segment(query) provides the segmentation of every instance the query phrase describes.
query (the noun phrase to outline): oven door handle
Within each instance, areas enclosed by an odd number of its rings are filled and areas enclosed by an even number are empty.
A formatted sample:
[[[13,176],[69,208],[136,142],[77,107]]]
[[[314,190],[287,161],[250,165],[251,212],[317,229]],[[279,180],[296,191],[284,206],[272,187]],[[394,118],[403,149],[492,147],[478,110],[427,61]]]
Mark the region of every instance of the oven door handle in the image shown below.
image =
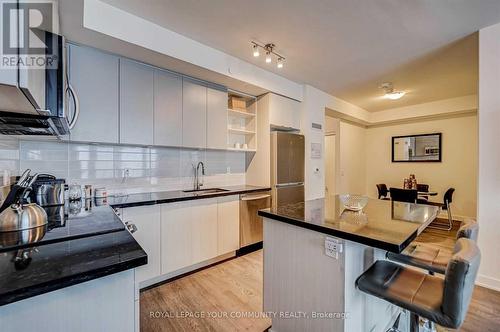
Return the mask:
[[[252,195],[246,196],[241,196],[240,200],[245,201],[249,201],[263,199],[271,197],[271,195],[269,194],[265,194],[263,195],[256,195],[250,196]]]

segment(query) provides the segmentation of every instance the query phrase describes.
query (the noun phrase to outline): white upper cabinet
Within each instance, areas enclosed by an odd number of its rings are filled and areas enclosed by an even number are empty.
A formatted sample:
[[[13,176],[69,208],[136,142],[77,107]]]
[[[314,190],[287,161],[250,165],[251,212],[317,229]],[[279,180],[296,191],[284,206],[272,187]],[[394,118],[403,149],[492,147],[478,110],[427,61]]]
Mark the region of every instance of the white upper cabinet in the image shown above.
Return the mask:
[[[212,85],[158,68],[82,46],[69,45],[69,78],[80,103],[80,115],[75,127],[71,132],[70,139],[74,141],[166,146],[205,149],[225,149],[233,144],[228,139],[228,93],[225,88]],[[278,101],[273,101],[272,106],[276,109],[273,124],[300,127],[290,122],[289,112],[293,112],[286,98],[276,96]],[[0,78],[6,80],[10,79],[1,71]],[[255,117],[255,112],[249,112],[246,117]],[[70,104],[69,114],[73,111]]]
[[[182,146],[182,99],[183,92],[182,77],[166,71],[156,70],[154,72],[154,144],[166,146]]]
[[[154,69],[149,66],[125,59],[120,59],[120,143],[131,144],[152,145],[154,141],[153,134],[153,121]]]
[[[227,91],[223,91],[211,88],[207,88],[207,148],[216,149],[227,149],[227,125],[228,121],[227,112],[227,107],[228,95]]]
[[[207,87],[195,83],[187,79],[183,79],[183,102],[182,139],[182,144],[184,147],[197,148],[206,148],[207,144]]]
[[[265,96],[269,98],[269,109],[270,125],[275,126],[287,128],[291,128],[300,130],[300,102],[281,96],[274,94],[270,93]]]
[[[109,143],[119,143],[119,84],[118,80],[119,74],[119,58],[115,56],[101,52],[91,48],[73,45],[69,45],[69,80],[79,100],[80,114],[76,123],[75,127],[71,130],[70,139],[76,141],[83,141]]]

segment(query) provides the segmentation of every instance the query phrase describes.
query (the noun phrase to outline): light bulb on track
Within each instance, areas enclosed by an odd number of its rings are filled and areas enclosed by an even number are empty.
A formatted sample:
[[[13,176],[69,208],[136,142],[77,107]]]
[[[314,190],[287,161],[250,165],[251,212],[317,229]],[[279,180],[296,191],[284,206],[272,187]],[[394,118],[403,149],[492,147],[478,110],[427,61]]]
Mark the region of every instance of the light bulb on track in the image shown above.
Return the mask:
[[[253,56],[255,57],[259,57],[260,54],[258,45],[255,44],[253,47]]]
[[[279,57],[281,58],[278,58],[277,63],[277,68],[281,69],[282,67],[283,69],[284,63],[283,58]]]
[[[265,62],[267,63],[271,63],[272,61],[272,59],[270,51],[267,51],[266,54]]]

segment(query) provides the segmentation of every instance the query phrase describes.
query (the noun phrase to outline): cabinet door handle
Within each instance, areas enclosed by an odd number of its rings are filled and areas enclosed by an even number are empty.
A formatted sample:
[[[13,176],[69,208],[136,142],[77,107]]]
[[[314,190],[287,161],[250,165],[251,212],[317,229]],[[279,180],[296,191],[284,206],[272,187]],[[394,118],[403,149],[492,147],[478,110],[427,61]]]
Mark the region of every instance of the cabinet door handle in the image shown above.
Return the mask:
[[[67,90],[71,96],[73,101],[74,107],[74,114],[69,124],[69,129],[73,129],[76,124],[77,121],[80,113],[80,104],[79,99],[74,89],[68,81],[67,86]]]
[[[129,221],[127,222],[125,222],[125,224],[128,230],[131,234],[135,233],[138,229],[136,225]]]

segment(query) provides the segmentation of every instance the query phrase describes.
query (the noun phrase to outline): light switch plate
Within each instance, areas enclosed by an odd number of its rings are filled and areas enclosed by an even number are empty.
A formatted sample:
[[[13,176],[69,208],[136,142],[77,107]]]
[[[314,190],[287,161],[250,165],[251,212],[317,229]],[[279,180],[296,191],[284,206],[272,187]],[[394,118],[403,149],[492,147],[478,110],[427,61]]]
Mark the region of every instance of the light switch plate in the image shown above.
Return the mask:
[[[337,259],[339,258],[339,254],[343,252],[343,246],[340,240],[333,238],[329,237],[325,237],[325,255]]]

